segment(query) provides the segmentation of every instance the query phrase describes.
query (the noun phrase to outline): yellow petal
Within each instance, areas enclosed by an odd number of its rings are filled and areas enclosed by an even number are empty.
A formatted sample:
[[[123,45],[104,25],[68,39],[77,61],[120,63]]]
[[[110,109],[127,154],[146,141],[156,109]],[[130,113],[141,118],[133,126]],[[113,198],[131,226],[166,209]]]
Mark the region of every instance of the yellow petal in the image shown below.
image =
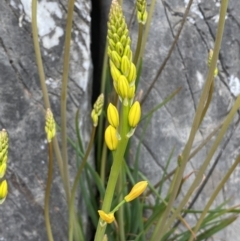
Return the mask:
[[[138,124],[140,120],[141,114],[141,107],[139,102],[137,101],[136,100],[132,106],[131,106],[128,117],[129,126],[133,128],[135,128]]]
[[[112,213],[107,214],[103,211],[102,210],[98,210],[99,215],[101,219],[107,223],[112,223],[115,219],[114,214]]]
[[[119,116],[117,108],[112,104],[111,103],[108,105],[107,114],[108,120],[111,125],[116,128],[119,126]]]
[[[0,185],[0,204],[2,204],[5,200],[8,192],[8,188],[7,181],[5,180],[1,182]]]
[[[124,198],[126,202],[129,202],[141,195],[145,190],[148,184],[148,182],[146,181],[141,181],[139,182],[133,186],[133,187],[129,194]]]
[[[105,133],[105,140],[106,144],[111,151],[116,150],[118,143],[117,132],[115,128],[112,126],[110,125],[106,128]]]

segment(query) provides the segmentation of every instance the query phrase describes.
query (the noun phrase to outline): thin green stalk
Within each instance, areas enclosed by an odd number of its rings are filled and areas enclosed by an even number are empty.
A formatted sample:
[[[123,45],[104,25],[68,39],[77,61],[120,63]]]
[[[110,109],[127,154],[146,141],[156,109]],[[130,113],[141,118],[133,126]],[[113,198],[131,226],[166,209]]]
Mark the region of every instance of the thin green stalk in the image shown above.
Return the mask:
[[[75,196],[78,184],[79,179],[85,165],[87,161],[89,155],[92,149],[96,131],[96,127],[93,127],[89,144],[88,145],[86,153],[78,169],[77,173],[75,177],[73,186],[71,192],[71,196],[69,208],[69,241],[72,241],[73,239],[73,228],[75,224],[73,223],[74,219],[74,204]],[[80,240],[84,240],[82,232],[80,234]]]
[[[176,45],[182,31],[184,24],[186,20],[192,4],[193,0],[190,0],[185,11],[181,24],[181,25],[171,46],[168,53],[167,57],[165,58],[156,75],[146,92],[146,93],[143,98],[142,97],[141,104],[143,104],[144,103],[146,99],[156,82],[159,77],[164,69],[167,63],[170,58],[173,51]],[[146,29],[145,34],[149,34],[146,32],[150,31],[148,30],[149,26],[147,21],[147,25]],[[145,42],[147,37],[145,35],[144,37],[143,44],[141,45],[145,46]],[[142,54],[141,52],[140,57],[141,59]],[[151,0],[154,1],[154,6],[155,4],[155,0]],[[144,49],[144,48],[145,47],[141,48]]]
[[[103,123],[104,119],[104,115],[100,115],[99,120],[98,126],[97,141],[98,145],[97,146],[97,170],[99,170],[99,166],[100,168],[102,162],[100,162],[100,160],[102,161],[103,159],[102,151],[104,147],[102,147],[106,144],[101,145],[103,138],[103,129],[104,125]],[[105,93],[106,87],[107,72],[108,66],[108,59],[107,50],[107,46],[105,46],[104,58],[103,63],[103,67],[101,79],[101,89],[100,93]]]
[[[222,126],[223,123],[222,123],[216,127],[207,137],[200,145],[195,148],[189,156],[189,157],[188,161],[192,159],[206,144],[207,143],[211,140],[212,137],[216,135],[216,134]],[[178,167],[177,167],[169,173],[160,181],[156,184],[155,183],[154,188],[156,188],[163,184],[167,179],[171,179],[170,178],[176,171]],[[150,190],[144,195],[149,196],[151,194],[151,190]]]
[[[141,47],[143,35],[143,31],[144,25],[141,23],[139,23],[138,33],[138,37],[137,46],[134,57],[133,63],[137,66],[138,60],[139,60],[139,56],[141,51]]]
[[[194,232],[197,233],[199,229],[199,228],[203,221],[205,216],[210,208],[213,202],[216,198],[218,194],[222,189],[224,185],[227,181],[232,173],[240,162],[240,156],[238,156],[234,163],[228,171],[217,187],[214,191],[211,197],[205,207],[200,216],[196,225],[194,229]],[[189,239],[189,241],[192,241],[194,238],[192,235]]]
[[[147,21],[145,25],[145,29],[144,34],[142,40],[142,47],[140,51],[139,59],[141,59],[143,55],[145,48],[147,40],[149,34],[150,26],[152,22],[152,18],[154,10],[155,10],[155,6],[156,0],[151,0],[151,3],[147,18]],[[136,66],[137,68],[139,67],[137,66]]]
[[[66,111],[67,93],[67,89],[69,70],[70,55],[71,37],[72,26],[73,16],[74,4],[75,0],[69,0],[68,3],[67,21],[66,28],[65,41],[64,48],[63,69],[62,83],[61,98],[61,127],[62,147],[63,169],[64,178],[66,183],[67,194],[67,198],[68,204],[70,201],[70,189],[69,178],[68,163],[67,142],[67,122]]]
[[[200,168],[194,181],[189,189],[187,193],[184,197],[182,201],[179,205],[176,211],[176,213],[180,213],[182,211],[181,210],[187,202],[192,193],[198,185],[200,181],[202,178],[203,174],[211,160],[216,150],[225,134],[234,117],[234,116],[240,107],[240,96],[239,96],[234,104],[234,105],[231,110],[224,122],[222,127],[212,147],[209,152],[207,157]],[[174,221],[174,214],[169,220],[169,221],[167,224],[168,228]]]
[[[214,90],[214,80],[213,80],[211,85],[210,88],[206,103],[203,110],[202,115],[200,120],[199,125],[200,126],[205,116],[209,106],[211,102]]]
[[[32,0],[32,31],[34,46],[34,48],[36,59],[40,81],[43,96],[45,109],[50,108],[50,104],[45,80],[45,76],[43,66],[41,54],[38,37],[37,18],[37,0]],[[58,143],[57,138],[53,138],[53,144],[54,150],[58,164],[59,169],[60,173],[63,183],[65,192],[67,197],[67,191],[65,183],[65,181],[63,173],[63,164],[61,154]]]
[[[105,141],[102,146],[103,147],[102,154],[101,162],[100,173],[100,177],[103,185],[105,186],[105,179],[106,173],[105,175],[106,170],[106,166],[107,154],[107,147],[105,143]],[[99,144],[100,146],[100,143]]]
[[[200,98],[199,103],[197,108],[189,138],[187,143],[182,153],[182,160],[178,176],[176,181],[176,185],[173,190],[169,202],[169,204],[163,215],[163,220],[166,220],[169,215],[172,206],[178,192],[181,181],[189,156],[193,142],[195,136],[197,132],[202,114],[207,96],[211,85],[213,80],[214,72],[216,67],[217,59],[219,54],[222,38],[223,33],[228,2],[227,0],[222,1],[221,5],[219,22],[216,39],[212,61],[209,70],[206,82]],[[169,227],[170,219],[169,222],[165,223],[158,222],[153,233],[151,241],[160,240],[164,234],[167,230],[166,226]],[[179,213],[181,209],[179,209],[172,217]],[[195,185],[194,189],[197,187]]]
[[[128,117],[129,107],[127,106],[122,106],[121,122],[122,124],[120,132],[121,139],[118,144],[117,150],[113,152],[113,164],[111,168],[110,174],[108,182],[104,199],[102,207],[102,210],[107,213],[110,211],[111,206],[114,193],[116,185],[120,170],[122,167],[124,155],[128,142],[128,137],[127,139],[126,135],[128,132]],[[97,230],[95,236],[95,241],[102,241],[106,229],[106,225],[102,226],[99,219]]]
[[[125,235],[124,222],[125,224],[124,217],[124,210],[123,206],[120,206],[119,209],[118,213],[117,211],[118,219],[119,235],[119,240],[121,241],[125,241]],[[119,203],[124,199],[123,196],[123,174],[124,176],[123,167],[120,171],[120,174],[118,180],[118,189],[119,197],[118,199]]]
[[[45,193],[44,208],[44,214],[46,227],[47,231],[48,241],[54,241],[52,233],[51,225],[50,221],[49,212],[49,202],[52,179],[53,163],[52,142],[50,142],[49,144],[48,142],[49,156],[48,173],[48,175],[46,187]]]

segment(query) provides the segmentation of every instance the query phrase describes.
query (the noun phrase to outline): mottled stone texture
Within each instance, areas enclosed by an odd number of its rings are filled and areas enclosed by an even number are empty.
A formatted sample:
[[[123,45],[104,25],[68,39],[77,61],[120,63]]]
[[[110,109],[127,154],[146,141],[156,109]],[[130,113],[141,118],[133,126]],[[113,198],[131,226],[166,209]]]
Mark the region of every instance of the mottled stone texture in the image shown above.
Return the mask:
[[[0,206],[0,240],[5,241],[39,240],[40,241],[47,240],[43,211],[43,204],[45,184],[47,172],[47,151],[46,138],[44,130],[44,109],[38,73],[35,60],[31,30],[31,0],[2,0],[0,6],[0,128],[4,128],[8,131],[10,140],[9,163],[6,177],[9,184],[9,195],[4,204]],[[74,138],[74,118],[76,110],[80,108],[82,114],[80,120],[84,141],[89,140],[90,123],[89,119],[91,94],[91,76],[92,70],[90,56],[90,15],[91,1],[76,1],[74,11],[74,20],[72,36],[69,91],[69,96],[67,105],[68,133],[70,137]],[[38,18],[40,42],[43,58],[47,84],[50,96],[52,110],[59,125],[60,117],[60,100],[63,50],[66,17],[67,1],[53,1],[40,0],[38,4]],[[67,219],[66,204],[57,166],[55,164],[51,200],[51,216],[53,232],[56,240],[62,241],[67,240]],[[76,163],[73,150],[71,151],[70,166],[70,176],[75,173]]]
[[[179,94],[165,106],[154,114],[144,137],[140,153],[140,168],[150,179],[154,185],[162,176],[164,167],[173,147],[175,147],[174,156],[170,165],[169,171],[176,167],[176,158],[181,152],[187,141],[196,108],[208,70],[207,63],[208,50],[213,47],[216,34],[220,2],[215,0],[194,0],[189,16],[179,40],[170,59],[143,106],[143,115],[163,100],[175,90],[180,87],[182,88]],[[218,64],[219,74],[216,79],[213,99],[208,112],[194,142],[194,147],[198,146],[211,131],[224,120],[240,90],[239,76],[240,72],[240,53],[239,49],[240,29],[240,2],[236,0],[230,0],[227,16],[224,36]],[[144,57],[142,75],[138,92],[143,91],[143,95],[148,88],[157,71],[167,55],[171,45],[178,30],[188,1],[178,0],[167,0],[165,1],[156,1],[156,8]],[[223,140],[224,144],[229,137],[231,138],[225,147],[222,143],[217,153],[224,151],[216,168],[194,208],[201,208],[233,162],[240,150],[240,129],[238,125],[233,132],[233,124]],[[239,204],[240,200],[240,187],[239,182],[240,168],[238,167],[216,200],[215,205],[219,204],[224,200],[231,198],[230,205]],[[240,240],[239,235],[240,220],[236,220],[225,232],[215,235],[213,240]],[[188,163],[186,174],[193,170],[197,170],[203,161],[211,146],[210,144]],[[129,161],[134,164],[135,158],[134,154],[143,130],[143,125],[140,125],[133,138],[132,155]],[[123,8],[129,21],[134,1],[127,1]],[[135,21],[131,26],[133,42],[133,47],[136,42],[137,36],[137,22]],[[192,179],[186,182],[185,187],[190,186]],[[211,165],[215,160],[216,156],[211,160]],[[235,123],[240,116],[236,116]],[[196,216],[191,218],[196,221]]]
[[[0,127],[8,130],[10,138],[9,165],[6,177],[9,183],[9,195],[5,203],[0,206],[0,240],[5,241],[31,240],[38,241],[47,240],[43,214],[43,203],[47,166],[47,149],[44,128],[43,102],[35,60],[31,34],[31,0],[1,0],[0,6]],[[181,92],[168,104],[153,115],[141,147],[140,167],[153,183],[157,183],[163,172],[163,168],[173,147],[175,147],[174,157],[168,170],[175,168],[176,157],[181,151],[187,140],[196,108],[207,72],[207,54],[215,39],[220,1],[214,0],[194,0],[189,17],[176,47],[164,70],[143,106],[143,115],[179,87],[183,88]],[[222,46],[218,65],[220,74],[216,79],[213,101],[194,143],[194,148],[223,120],[232,105],[236,95],[240,94],[240,55],[239,45],[240,35],[240,4],[239,0],[230,0]],[[70,80],[69,84],[70,94],[68,101],[68,132],[73,138],[73,118],[75,112],[79,106],[82,112],[80,123],[85,141],[89,138],[89,124],[91,76],[90,44],[90,1],[79,1],[75,3]],[[62,62],[65,21],[67,1],[41,0],[38,5],[39,34],[50,97],[53,111],[59,124],[59,98],[61,87]],[[188,1],[180,0],[157,1],[143,63],[143,73],[138,91],[142,90],[144,94],[166,56],[179,26]],[[225,173],[239,152],[240,129],[232,125],[224,140],[224,144],[230,136],[230,141],[219,149],[223,153],[213,174],[195,206],[201,208]],[[66,206],[58,171],[55,164],[51,201],[53,229],[55,240],[67,240]],[[216,200],[215,205],[230,197],[230,205],[238,204],[240,200],[239,167],[234,173]],[[239,220],[225,231],[214,236],[213,240],[239,240]],[[210,144],[189,162],[186,174],[192,170],[197,170],[209,150]],[[132,139],[133,144],[131,154],[134,153],[143,129],[141,125]],[[124,11],[129,21],[134,1],[124,1]],[[131,27],[133,47],[136,42],[137,24],[135,20]],[[103,1],[102,18],[106,18],[109,1]],[[74,174],[75,160],[71,158],[70,171]],[[134,154],[129,159],[132,164],[135,158]],[[190,179],[184,186],[192,184]],[[211,163],[215,162],[216,154]]]

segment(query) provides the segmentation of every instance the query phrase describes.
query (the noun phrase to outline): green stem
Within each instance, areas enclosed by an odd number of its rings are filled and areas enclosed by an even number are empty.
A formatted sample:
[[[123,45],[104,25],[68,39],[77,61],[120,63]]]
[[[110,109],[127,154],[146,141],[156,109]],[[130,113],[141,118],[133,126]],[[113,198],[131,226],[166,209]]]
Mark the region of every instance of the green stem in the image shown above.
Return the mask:
[[[93,127],[89,144],[88,145],[86,153],[78,169],[77,173],[75,177],[73,186],[71,192],[71,196],[69,208],[69,241],[72,241],[73,239],[73,229],[74,223],[72,222],[74,217],[74,204],[75,196],[79,180],[81,174],[86,163],[91,150],[93,146],[94,139],[96,131],[96,127]],[[80,233],[81,237],[81,240],[84,240],[82,232]]]
[[[103,153],[102,155],[102,151],[104,148],[105,142],[103,145],[103,137],[104,119],[104,115],[100,115],[99,120],[98,126],[97,141],[98,145],[97,146],[97,171],[101,167],[102,161],[104,157]],[[105,96],[106,88],[107,73],[108,67],[108,59],[107,50],[107,46],[106,44],[105,48],[103,64],[103,67],[101,79],[101,89],[100,93],[104,93]]]
[[[32,0],[32,31],[34,47],[38,71],[39,74],[41,87],[44,101],[44,105],[46,109],[50,108],[50,104],[48,95],[48,91],[46,86],[45,77],[42,60],[41,54],[38,37],[37,18],[37,0]],[[63,164],[61,154],[58,143],[57,138],[53,138],[53,145],[60,172],[66,194],[67,197],[67,191],[65,183],[65,181],[63,173]]]
[[[107,152],[107,147],[105,143],[105,141],[102,145],[103,150],[102,151],[101,165],[100,172],[100,176],[103,186],[105,186],[105,177],[106,173],[105,175],[106,168]],[[100,142],[99,145],[101,144]]]
[[[220,131],[209,152],[208,151],[208,155],[200,168],[194,181],[185,195],[183,199],[176,210],[176,214],[179,214],[188,201],[191,195],[196,188],[199,184],[201,180],[205,170],[206,170],[216,150],[224,136],[236,113],[240,107],[240,96],[239,96],[233,106],[230,112],[226,118]],[[169,220],[166,226],[170,227],[174,220],[175,215],[173,215]]]
[[[205,216],[209,210],[213,202],[216,198],[219,193],[222,189],[224,185],[227,181],[232,173],[240,162],[240,156],[238,156],[234,163],[228,171],[217,187],[214,191],[211,197],[205,207],[200,216],[196,225],[194,229],[194,233],[197,233],[202,222]],[[191,235],[191,238],[190,236],[189,241],[191,241],[195,238]]]
[[[141,47],[143,35],[143,29],[144,25],[141,23],[139,23],[138,34],[138,39],[136,51],[134,57],[133,63],[137,66],[138,61],[141,50]]]
[[[199,125],[200,126],[205,116],[211,102],[214,90],[214,80],[213,80],[210,88],[206,103],[203,110],[202,115],[200,120]]]
[[[114,193],[116,185],[120,170],[122,167],[124,155],[128,143],[128,139],[126,136],[128,132],[129,127],[128,126],[128,120],[129,106],[122,106],[122,110],[121,121],[122,124],[120,133],[121,139],[118,144],[117,150],[113,152],[113,164],[111,168],[109,179],[107,186],[105,195],[102,207],[102,210],[107,213],[111,212],[110,211],[111,206]],[[105,233],[106,225],[104,226],[103,227],[100,223],[100,218],[99,220],[97,230],[95,236],[95,241],[102,241]]]
[[[182,160],[178,175],[176,181],[176,185],[173,190],[169,202],[169,204],[163,215],[163,220],[166,220],[169,215],[172,206],[178,192],[181,181],[185,167],[187,163],[193,142],[195,136],[197,132],[202,114],[204,108],[205,102],[209,93],[209,90],[213,80],[214,72],[216,67],[217,59],[219,54],[223,33],[227,8],[227,0],[222,1],[220,13],[219,23],[217,33],[213,56],[210,68],[208,74],[207,79],[202,92],[193,122],[192,127],[188,141],[182,153]],[[166,226],[170,228],[170,219],[169,222],[165,223],[158,222],[153,233],[151,241],[160,240],[164,234],[167,230]],[[180,209],[180,204],[177,212],[170,218],[172,223],[173,216],[179,215]],[[184,199],[186,202],[186,198],[190,198],[186,196]],[[197,187],[195,185],[194,189]]]
[[[114,213],[119,210],[119,209],[122,205],[126,203],[125,199],[121,201],[110,213]]]
[[[48,145],[49,153],[49,160],[48,171],[48,175],[46,187],[45,193],[44,208],[44,214],[46,227],[47,231],[48,241],[54,241],[52,233],[50,220],[49,213],[49,201],[51,186],[52,180],[53,162],[52,144],[51,141]]]
[[[67,88],[69,71],[70,49],[72,24],[73,16],[74,4],[75,0],[69,0],[68,3],[67,21],[65,39],[64,50],[63,71],[62,81],[61,100],[61,125],[62,147],[63,169],[64,178],[66,183],[67,197],[68,204],[70,201],[70,192],[69,177],[68,164],[67,143],[67,129],[66,125],[67,121],[66,114],[67,92]]]
[[[118,207],[119,209],[118,213],[117,211],[118,217],[119,234],[119,240],[121,241],[125,241],[125,237],[124,222],[124,210],[122,206],[121,205]],[[118,180],[118,191],[119,197],[118,201],[121,203],[123,199],[125,201],[123,197],[123,177],[124,173],[123,172],[123,167],[120,171],[120,174]],[[125,203],[124,201],[123,203]]]

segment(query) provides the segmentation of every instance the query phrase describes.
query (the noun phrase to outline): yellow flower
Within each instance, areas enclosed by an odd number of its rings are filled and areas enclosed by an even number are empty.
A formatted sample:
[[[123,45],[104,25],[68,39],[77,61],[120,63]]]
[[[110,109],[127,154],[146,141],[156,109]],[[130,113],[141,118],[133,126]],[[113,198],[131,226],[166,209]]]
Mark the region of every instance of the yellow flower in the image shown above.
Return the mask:
[[[139,182],[133,186],[133,187],[129,194],[126,196],[124,198],[126,202],[129,202],[141,195],[145,190],[148,184],[148,182],[146,181],[141,181]]]
[[[141,114],[141,107],[139,102],[137,101],[135,101],[133,105],[131,107],[129,111],[128,119],[129,125],[130,127],[135,128],[138,124],[140,120]]]
[[[111,125],[116,128],[119,126],[119,116],[117,108],[112,104],[111,103],[108,105],[107,114],[108,120]]]
[[[106,144],[111,151],[116,150],[118,144],[117,131],[113,126],[110,125],[106,128],[105,133],[105,140]]]
[[[103,211],[102,210],[98,210],[99,215],[101,219],[107,223],[111,223],[115,220],[114,213],[111,213],[107,214]]]
[[[5,201],[8,191],[7,181],[5,180],[1,182],[0,185],[0,204],[1,204]]]
[[[46,122],[45,127],[45,131],[47,135],[47,141],[50,143],[55,135],[56,133],[56,126],[54,118],[52,113],[50,109],[48,108],[46,112],[46,117],[45,115]]]

